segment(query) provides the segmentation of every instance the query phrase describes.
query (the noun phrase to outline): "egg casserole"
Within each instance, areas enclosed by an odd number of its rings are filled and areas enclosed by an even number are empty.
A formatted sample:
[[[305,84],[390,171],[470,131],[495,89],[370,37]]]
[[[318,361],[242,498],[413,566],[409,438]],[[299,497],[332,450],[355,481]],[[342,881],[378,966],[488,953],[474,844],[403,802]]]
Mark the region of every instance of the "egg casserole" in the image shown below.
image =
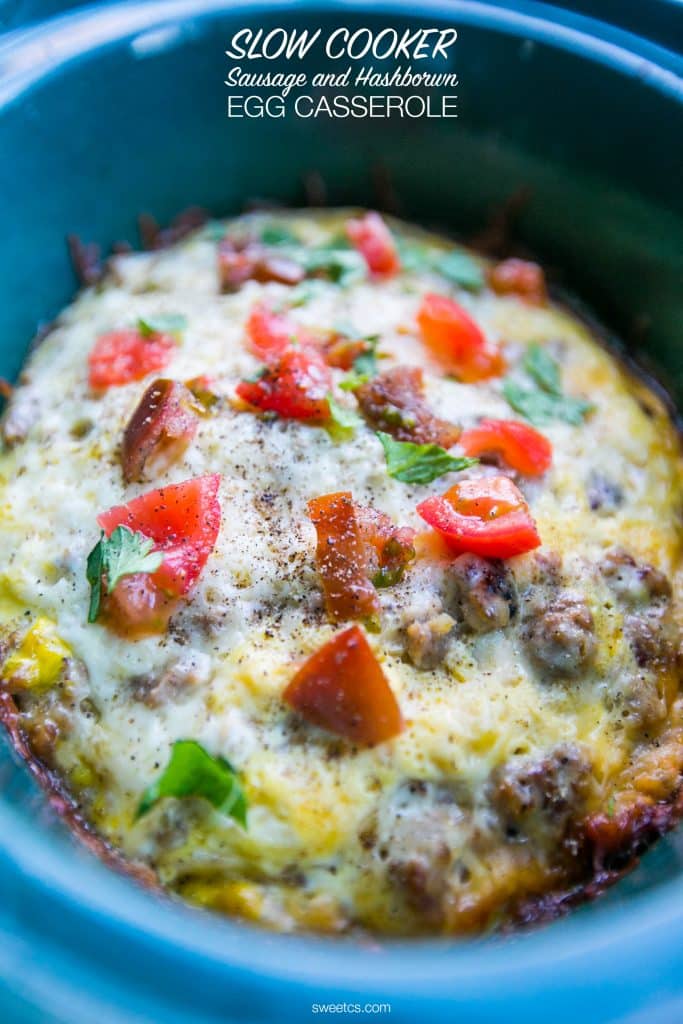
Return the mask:
[[[518,258],[494,263],[453,243],[371,212],[260,212],[205,225],[166,249],[113,256],[104,279],[79,293],[26,364],[2,418],[0,468],[0,708],[11,739],[81,837],[109,861],[190,902],[279,930],[396,935],[474,934],[548,919],[616,880],[680,816],[683,725],[679,680],[682,462],[678,433],[659,395],[620,361],[577,316],[549,299],[542,270]]]

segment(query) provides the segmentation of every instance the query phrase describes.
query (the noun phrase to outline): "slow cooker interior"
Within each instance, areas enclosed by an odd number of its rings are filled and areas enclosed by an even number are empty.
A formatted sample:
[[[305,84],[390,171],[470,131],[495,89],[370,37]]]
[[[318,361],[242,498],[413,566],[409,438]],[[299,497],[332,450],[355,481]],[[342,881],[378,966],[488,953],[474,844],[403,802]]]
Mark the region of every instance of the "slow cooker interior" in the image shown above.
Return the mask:
[[[678,337],[683,316],[683,220],[676,173],[683,133],[683,108],[672,77],[645,62],[554,28],[553,40],[520,12],[508,14],[474,3],[420,8],[419,23],[456,24],[460,33],[453,67],[460,75],[458,120],[367,120],[227,119],[224,50],[233,32],[246,25],[307,27],[408,26],[417,21],[404,10],[303,5],[293,9],[193,4],[194,15],[174,20],[169,4],[150,4],[144,17],[131,5],[109,6],[109,28],[96,44],[95,18],[72,22],[46,43],[38,36],[24,53],[0,53],[11,74],[0,85],[0,268],[0,375],[15,377],[35,328],[58,313],[76,287],[64,240],[69,231],[106,248],[121,238],[137,243],[136,215],[145,210],[164,223],[188,204],[199,204],[218,216],[239,210],[248,199],[262,197],[297,206],[306,200],[302,181],[311,170],[323,176],[329,204],[381,205],[387,193],[376,184],[390,178],[400,215],[468,237],[482,228],[494,211],[522,189],[528,198],[516,221],[516,237],[556,270],[558,278],[589,303],[606,325],[658,361],[672,389],[683,383],[683,348]],[[45,812],[33,784],[2,747],[2,813],[13,838],[4,848],[0,887],[7,906],[25,916],[27,909],[10,884],[24,838],[34,834],[34,848],[24,867],[29,875],[49,852],[68,870],[80,872],[84,857]],[[576,935],[582,921],[605,921],[634,901],[670,884],[680,875],[683,839],[673,835],[648,854],[637,871],[597,904],[552,927],[555,934]],[[221,923],[227,951],[238,949],[241,930]],[[84,890],[105,877],[102,869],[87,865],[82,874]],[[425,962],[414,960],[411,979],[427,976]],[[46,868],[51,900],[62,882]],[[50,925],[56,941],[68,940],[54,920]],[[127,965],[143,983],[142,965]],[[303,71],[322,70],[314,61],[304,62]],[[60,47],[72,55],[61,62]]]

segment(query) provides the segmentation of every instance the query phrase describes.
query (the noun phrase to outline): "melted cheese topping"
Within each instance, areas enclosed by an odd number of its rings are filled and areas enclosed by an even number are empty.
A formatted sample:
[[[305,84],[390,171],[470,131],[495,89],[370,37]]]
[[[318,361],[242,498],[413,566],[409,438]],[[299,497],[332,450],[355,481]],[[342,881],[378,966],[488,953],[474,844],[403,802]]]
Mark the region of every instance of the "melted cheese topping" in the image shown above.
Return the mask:
[[[678,439],[658,399],[629,375],[576,318],[554,305],[532,306],[515,297],[464,291],[423,266],[383,281],[360,274],[344,287],[322,279],[295,287],[250,281],[234,294],[219,293],[215,233],[204,229],[168,251],[117,256],[106,282],[79,295],[29,361],[8,415],[29,425],[24,438],[0,457],[0,540],[8,555],[0,570],[0,613],[15,661],[45,647],[48,664],[34,668],[35,679],[54,675],[54,649],[70,651],[67,676],[56,687],[17,697],[30,736],[50,722],[57,737],[48,754],[96,828],[130,857],[150,862],[164,884],[197,902],[284,929],[338,930],[358,926],[395,933],[491,927],[516,901],[564,885],[581,871],[566,852],[566,826],[647,788],[635,766],[678,724],[671,666],[640,664],[625,623],[629,612],[602,572],[606,552],[617,547],[663,571],[673,581],[672,619],[676,622],[680,551],[681,460]],[[399,584],[381,591],[381,631],[368,637],[401,708],[407,729],[394,740],[370,749],[356,748],[301,721],[280,698],[299,664],[337,631],[326,619],[315,561],[315,531],[304,510],[310,497],[344,489],[403,524],[425,531],[415,505],[455,482],[453,475],[414,487],[388,477],[380,442],[365,426],[342,443],[311,423],[267,418],[226,405],[201,420],[195,441],[159,481],[123,486],[119,453],[122,433],[150,378],[94,395],[87,384],[87,356],[99,334],[168,312],[185,315],[187,325],[167,374],[180,381],[208,373],[228,395],[260,366],[245,344],[245,322],[256,301],[291,309],[297,323],[317,329],[349,324],[362,335],[379,335],[380,369],[408,363],[425,369],[427,402],[437,415],[470,427],[483,417],[515,418],[496,379],[470,386],[445,377],[420,340],[414,317],[424,292],[452,294],[515,367],[532,341],[546,347],[561,365],[563,390],[594,400],[595,409],[580,426],[554,421],[542,430],[553,444],[553,468],[540,480],[519,479],[543,541],[542,555],[555,558],[560,587],[580,596],[592,613],[596,650],[591,664],[574,679],[555,679],[539,669],[529,645],[529,625],[550,600],[536,553],[509,561],[522,608],[512,626],[477,635],[456,624],[437,667],[420,669],[406,655],[406,628],[453,611],[444,597],[450,558],[427,547]],[[217,543],[196,588],[165,636],[128,641],[87,620],[86,558],[98,537],[96,514],[161,484],[218,471],[223,521]],[[200,800],[165,800],[138,822],[134,814],[143,790],[164,769],[174,740],[191,737],[238,769],[249,803],[248,830]],[[311,248],[337,234],[345,214],[254,215],[239,222],[257,233],[275,219]],[[394,224],[395,232],[436,252],[448,244]],[[656,798],[669,797],[678,783],[678,760],[674,755]],[[160,681],[158,700],[140,700],[140,679]],[[605,488],[616,500],[591,508],[594,486]],[[26,623],[46,623],[46,639],[25,637]],[[352,410],[356,398],[339,390],[337,400]],[[488,473],[482,465],[464,475]]]

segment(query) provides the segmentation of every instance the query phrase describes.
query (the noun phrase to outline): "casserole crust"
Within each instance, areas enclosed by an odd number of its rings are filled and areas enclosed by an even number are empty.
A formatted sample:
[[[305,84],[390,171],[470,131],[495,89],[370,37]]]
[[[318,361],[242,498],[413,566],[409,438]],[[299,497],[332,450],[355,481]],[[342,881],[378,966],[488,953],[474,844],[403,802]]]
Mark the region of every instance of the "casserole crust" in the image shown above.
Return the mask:
[[[679,689],[681,452],[677,431],[658,395],[624,366],[577,317],[548,299],[541,270],[520,260],[494,265],[443,239],[357,211],[259,213],[203,227],[167,250],[113,257],[106,279],[81,293],[28,361],[2,420],[0,535],[6,556],[0,575],[1,715],[14,745],[80,836],[112,864],[201,905],[279,929],[392,934],[465,934],[548,918],[603,889],[680,816],[683,723]]]

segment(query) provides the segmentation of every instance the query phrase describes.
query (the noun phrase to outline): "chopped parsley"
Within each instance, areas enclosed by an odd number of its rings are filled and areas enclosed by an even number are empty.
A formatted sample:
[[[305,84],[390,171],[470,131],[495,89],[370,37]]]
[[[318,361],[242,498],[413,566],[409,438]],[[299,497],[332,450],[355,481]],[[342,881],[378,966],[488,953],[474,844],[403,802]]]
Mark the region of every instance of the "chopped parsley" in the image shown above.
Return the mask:
[[[324,276],[332,282],[344,287],[365,276],[365,264],[361,255],[354,250],[338,248],[326,248],[320,247],[304,253],[303,265],[307,274]]]
[[[397,441],[387,433],[377,431],[377,436],[383,447],[389,476],[402,482],[410,484],[426,484],[447,473],[461,471],[480,462],[477,458],[459,457],[452,456],[443,448],[435,444],[417,444]]]
[[[482,289],[485,282],[483,270],[478,262],[464,250],[456,248],[446,252],[435,250],[413,242],[399,242],[399,253],[402,269],[408,272],[435,272],[454,284],[471,291],[478,291]]]
[[[178,740],[173,745],[170,758],[161,776],[145,790],[136,813],[137,819],[149,812],[158,801],[165,797],[203,797],[223,814],[233,817],[245,829],[247,825],[247,801],[243,788],[235,771],[228,761],[221,757],[213,757],[195,740]]]
[[[142,336],[147,338],[159,334],[169,334],[178,338],[186,328],[187,324],[187,320],[185,316],[181,314],[168,313],[170,314],[159,314],[143,318],[139,318],[137,324],[138,330]]]
[[[354,435],[355,431],[363,422],[360,416],[353,410],[339,404],[330,392],[326,397],[330,412],[330,419],[326,425],[329,433],[333,440],[348,440]]]
[[[273,222],[263,226],[260,235],[260,240],[265,246],[300,245],[300,240],[292,230],[284,225]]]
[[[464,251],[457,249],[453,250],[435,260],[432,268],[443,277],[467,290],[474,291],[480,291],[483,287],[485,282],[482,268],[475,260]]]
[[[342,390],[352,391],[359,387],[377,374],[377,356],[376,351],[379,340],[379,335],[371,335],[362,339],[369,347],[356,358],[353,363],[353,371],[338,384]]]
[[[379,340],[379,335],[371,335],[362,339],[369,347],[355,359],[353,365],[353,369],[357,374],[366,376],[368,378],[376,375],[377,371],[377,363],[376,350]]]
[[[103,577],[106,577],[106,593],[111,594],[119,580],[125,576],[140,573],[152,573],[159,568],[163,560],[163,553],[153,550],[153,541],[140,532],[134,532],[124,525],[118,525],[108,539],[102,531],[100,539],[88,555],[86,571],[86,577],[91,589],[88,617],[88,622],[95,622],[99,614],[102,595]]]
[[[530,345],[522,362],[522,367],[530,379],[531,386],[526,386],[511,378],[507,378],[502,386],[504,396],[513,409],[535,425],[541,426],[553,421],[560,420],[573,425],[580,425],[587,414],[595,408],[593,403],[580,398],[564,394],[562,390],[559,363],[542,347],[535,343]]]

